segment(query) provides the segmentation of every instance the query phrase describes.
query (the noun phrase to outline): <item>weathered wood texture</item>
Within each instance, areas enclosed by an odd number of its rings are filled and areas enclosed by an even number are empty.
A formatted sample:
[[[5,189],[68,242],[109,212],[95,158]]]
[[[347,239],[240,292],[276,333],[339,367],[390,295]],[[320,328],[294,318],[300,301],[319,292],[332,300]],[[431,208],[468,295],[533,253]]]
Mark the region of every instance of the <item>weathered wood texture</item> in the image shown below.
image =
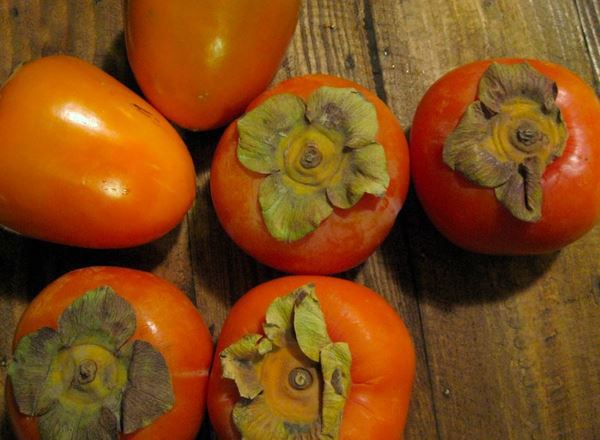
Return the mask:
[[[542,257],[515,258],[481,257],[454,248],[433,229],[412,195],[388,240],[362,267],[340,275],[367,285],[388,298],[406,322],[414,338],[418,357],[418,371],[405,438],[409,439],[600,438],[600,260],[600,227],[559,253]],[[387,101],[407,129],[419,99],[433,80],[452,68],[474,59],[501,56],[520,56],[544,58],[566,65],[591,83],[600,84],[599,4],[595,1],[567,0],[548,2],[544,0],[305,0],[299,25],[277,80],[313,71],[345,76],[374,90]],[[195,301],[216,337],[231,304],[252,286],[282,274],[258,264],[239,250],[221,230],[211,205],[208,183],[211,155],[221,132],[182,133],[196,163],[198,188],[196,203],[181,226],[160,240],[138,248],[115,251],[90,251],[44,243],[0,232],[0,421],[0,438],[11,438],[3,409],[6,359],[10,357],[12,335],[18,319],[30,298],[53,279],[74,268],[100,264],[119,265],[152,271],[180,287]],[[0,82],[21,62],[55,53],[68,53],[92,61],[137,91],[125,58],[120,0],[0,0]],[[211,437],[206,427],[200,437]]]
[[[600,2],[593,0],[574,0],[580,17],[582,30],[585,42],[594,72],[594,83],[597,95],[600,95]]]
[[[440,437],[446,439],[570,438],[591,439],[600,437],[600,380],[600,340],[598,287],[600,264],[600,232],[597,228],[583,239],[554,255],[529,258],[505,258],[483,257],[458,250],[439,236],[415,204],[403,214],[410,245],[410,262],[414,272],[433,391],[433,403]],[[580,1],[578,9],[573,1],[462,1],[424,0],[397,2],[372,1],[378,57],[381,62],[382,82],[388,102],[403,123],[409,124],[420,97],[433,81],[448,70],[476,59],[509,56],[540,58],[563,64],[578,73],[590,83],[595,79],[591,59],[598,54],[598,2]]]

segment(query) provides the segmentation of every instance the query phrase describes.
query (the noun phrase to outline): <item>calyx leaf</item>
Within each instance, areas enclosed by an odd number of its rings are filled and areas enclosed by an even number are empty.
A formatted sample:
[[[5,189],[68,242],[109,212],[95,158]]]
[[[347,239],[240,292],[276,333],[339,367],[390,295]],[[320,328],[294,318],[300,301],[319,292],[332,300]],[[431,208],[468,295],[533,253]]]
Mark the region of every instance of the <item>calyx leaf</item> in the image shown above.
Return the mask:
[[[43,415],[54,402],[56,398],[43,398],[44,385],[53,360],[63,346],[59,336],[53,329],[45,327],[22,338],[15,353],[12,361],[9,365],[8,373],[11,378],[15,398],[21,413],[31,416]]]
[[[502,106],[508,101],[515,98],[525,98],[540,104],[545,111],[551,111],[556,109],[555,101],[557,94],[556,82],[542,75],[527,62],[515,64],[492,63],[481,79],[479,87],[479,99],[487,108],[496,113],[502,112]]]
[[[253,171],[264,174],[268,174],[277,170],[276,151],[282,139],[296,127],[304,125],[305,103],[299,98],[291,93],[272,96],[261,105],[238,120],[237,126],[239,135],[239,143],[237,151],[238,158],[245,167]]]
[[[379,125],[375,108],[372,104],[363,97],[359,92],[352,88],[321,87],[311,94],[307,103],[306,117],[312,123],[343,134],[345,139],[344,146],[356,148],[372,144],[376,136]]]
[[[351,383],[350,369],[351,355],[347,343],[332,342],[328,335],[324,318],[313,284],[307,284],[296,289],[287,295],[276,299],[268,308],[264,327],[265,335],[253,334],[246,335],[220,353],[223,377],[234,380],[242,399],[235,404],[232,416],[234,423],[245,439],[277,438],[332,439],[338,438],[344,408]],[[310,410],[300,411],[306,404],[308,408],[321,408],[312,415]],[[275,373],[277,384],[271,383]],[[279,393],[274,387],[287,390]],[[318,379],[313,377],[311,371],[319,375]],[[296,383],[292,378],[302,380]],[[316,393],[316,386],[322,394]]]
[[[475,184],[493,189],[497,200],[516,218],[523,221],[532,222],[540,220],[542,216],[542,177],[546,166],[563,153],[568,135],[566,128],[555,100],[557,96],[557,87],[555,82],[541,74],[527,63],[505,65],[492,63],[481,78],[478,93],[479,98],[468,107],[455,130],[449,135],[444,144],[443,159],[448,166]]]
[[[223,370],[223,377],[234,380],[241,396],[248,399],[252,399],[258,395],[262,390],[259,377],[256,371],[262,360],[263,354],[259,348],[259,342],[264,339],[261,335],[253,334],[249,334],[228,347],[220,353],[220,357]]]
[[[299,240],[312,232],[333,212],[334,208],[347,209],[352,207],[366,194],[384,197],[390,181],[384,147],[376,142],[379,126],[375,106],[353,88],[320,87],[309,96],[306,105],[299,97],[289,94],[275,95],[249,112],[238,121],[239,141],[237,151],[238,160],[249,170],[267,175],[259,190],[259,202],[266,229],[275,239],[288,242]]]
[[[344,407],[348,396],[351,383],[351,379],[350,372],[348,367],[351,362],[351,353],[347,343],[340,342],[327,344],[321,351],[320,355],[324,385],[323,398],[323,432],[327,437],[333,439],[338,437]]]
[[[135,312],[129,303],[115,293],[113,289],[108,286],[101,286],[76,299],[63,313],[59,319],[58,330],[66,346],[77,344],[88,343],[100,345],[110,351],[120,348],[135,332],[136,324]]]
[[[121,431],[129,433],[147,425],[173,407],[174,397],[169,371],[163,356],[146,341],[137,341],[125,344],[135,331],[135,314],[131,305],[106,285],[86,293],[77,299],[63,312],[58,321],[58,331],[48,328],[43,328],[21,338],[9,367],[9,374],[19,411],[27,415],[39,417],[39,430],[42,439],[116,439]]]
[[[319,302],[314,293],[314,286],[311,286],[303,300],[297,303],[294,310],[293,320],[295,333],[298,344],[303,353],[310,359],[316,362],[320,361],[320,355],[323,348],[332,343],[328,335],[323,313],[320,307]]]
[[[380,144],[375,143],[359,148],[353,149],[347,152],[351,158],[350,162],[354,165],[344,168],[340,174],[339,180],[333,182],[327,189],[327,196],[330,202],[336,207],[346,209],[353,207],[362,197],[366,193],[380,197],[384,196],[388,188],[390,179],[386,169],[387,165],[384,148]]]
[[[118,437],[118,424],[114,413],[105,407],[101,406],[88,406],[80,408],[76,408],[71,406],[63,407],[65,406],[56,405],[40,417],[39,416],[38,427],[42,439],[62,440],[83,439],[116,440]]]
[[[289,179],[278,173],[269,176],[260,184],[259,199],[265,224],[271,235],[278,240],[289,242],[298,240],[317,228],[321,222],[333,212],[332,206],[328,203],[325,191],[321,190],[312,191],[312,193],[297,193],[294,185],[289,185]]]
[[[124,392],[122,404],[123,412],[123,432],[127,434],[149,425],[158,417],[172,409],[175,400],[171,380],[165,360],[161,354],[148,342],[140,340],[135,340],[133,345],[128,374],[128,382]]]

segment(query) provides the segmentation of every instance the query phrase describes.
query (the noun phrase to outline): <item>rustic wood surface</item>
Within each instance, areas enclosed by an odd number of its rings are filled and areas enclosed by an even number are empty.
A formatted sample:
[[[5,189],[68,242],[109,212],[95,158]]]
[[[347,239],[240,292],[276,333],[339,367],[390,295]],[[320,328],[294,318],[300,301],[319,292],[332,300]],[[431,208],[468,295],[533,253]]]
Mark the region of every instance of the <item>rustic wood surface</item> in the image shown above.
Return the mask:
[[[405,437],[411,439],[600,439],[600,226],[560,252],[542,257],[486,257],[465,252],[451,245],[433,229],[412,193],[392,232],[381,248],[363,265],[341,276],[364,284],[386,296],[406,322],[417,346],[418,368]],[[471,60],[500,56],[544,58],[568,66],[600,91],[600,1],[588,0],[304,0],[299,25],[276,80],[314,71],[340,75],[365,85],[387,101],[405,128],[409,128],[418,100],[433,81],[447,71]],[[196,204],[179,227],[155,242],[137,248],[113,251],[94,251],[50,244],[0,232],[0,439],[12,439],[4,408],[4,384],[14,328],[28,301],[50,281],[75,268],[101,264],[125,266],[151,271],[176,284],[194,300],[216,338],[230,305],[251,287],[282,274],[258,264],[239,250],[221,230],[211,205],[207,182],[211,157],[221,132],[195,133],[180,131],[196,162],[198,191]],[[93,62],[138,92],[124,50],[122,5],[120,0],[0,0],[0,82],[5,80],[17,64],[49,54],[67,53]],[[210,426],[204,426],[200,438],[211,438]]]

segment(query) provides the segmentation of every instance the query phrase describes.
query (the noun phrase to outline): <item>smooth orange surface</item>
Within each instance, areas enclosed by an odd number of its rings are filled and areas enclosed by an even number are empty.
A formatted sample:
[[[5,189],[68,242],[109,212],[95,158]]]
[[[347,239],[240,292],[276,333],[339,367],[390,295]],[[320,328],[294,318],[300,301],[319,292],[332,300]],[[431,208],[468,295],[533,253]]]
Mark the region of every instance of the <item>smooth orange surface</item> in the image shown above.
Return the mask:
[[[279,241],[270,235],[264,224],[258,200],[259,187],[265,176],[248,170],[238,161],[236,154],[238,137],[236,121],[229,126],[222,137],[214,156],[211,169],[211,191],[214,208],[223,227],[237,245],[259,261],[277,269],[292,273],[308,273],[329,274],[344,271],[361,263],[369,257],[387,236],[406,198],[409,180],[409,164],[407,143],[401,126],[389,108],[371,92],[357,84],[341,78],[324,75],[310,75],[287,80],[261,95],[249,107],[248,111],[275,94],[291,93],[305,99],[316,89],[325,85],[337,87],[353,87],[375,106],[380,125],[377,139],[383,146],[387,157],[390,182],[386,195],[381,198],[367,194],[353,207],[347,210],[335,208],[333,213],[313,232],[301,239],[290,243]]]
[[[126,7],[126,38],[128,58],[139,85],[150,102],[168,118],[183,127],[196,130],[204,130],[222,126],[241,113],[249,102],[266,88],[276,72],[295,29],[300,7],[300,0],[128,0]]]
[[[24,336],[43,327],[57,328],[57,321],[63,310],[84,293],[99,286],[108,285],[132,305],[136,313],[137,327],[132,339],[142,339],[152,344],[164,356],[171,375],[175,396],[175,404],[172,410],[147,427],[128,435],[120,435],[123,439],[155,440],[181,440],[194,439],[200,427],[204,414],[209,369],[212,356],[212,341],[209,332],[200,315],[189,299],[173,285],[149,273],[130,269],[111,267],[92,267],[71,272],[54,281],[37,295],[23,314],[16,330],[13,346]],[[8,409],[15,432],[20,440],[39,440],[35,418],[19,414],[13,399],[8,394]]]
[[[170,124],[145,101],[98,68],[81,60],[65,56],[51,56],[25,64],[5,83],[0,92],[0,224],[28,236],[69,245],[99,248],[114,248],[138,245],[160,237],[177,225],[190,207],[195,195],[195,173],[193,163],[185,145]]]
[[[251,290],[233,306],[222,329],[215,355],[209,383],[208,408],[211,422],[220,439],[231,440],[241,438],[231,419],[232,408],[240,398],[233,380],[222,379],[222,371],[218,353],[245,334],[261,333],[267,308],[274,299],[287,294],[296,288],[310,282],[316,284],[316,294],[321,304],[330,338],[335,342],[348,342],[352,356],[350,393],[344,410],[340,435],[342,440],[388,440],[401,438],[406,421],[411,390],[415,372],[415,355],[412,341],[404,324],[389,304],[380,296],[366,287],[346,280],[320,276],[291,276],[277,279],[263,284]]]
[[[483,188],[471,183],[445,165],[442,160],[443,143],[458,123],[467,106],[476,99],[479,81],[492,59],[462,66],[444,76],[429,89],[417,109],[411,130],[411,173],[418,196],[431,221],[450,241],[471,251],[494,254],[537,254],[555,251],[579,238],[593,227],[600,217],[600,102],[591,87],[573,73],[565,68],[551,63],[533,60],[525,60],[540,72],[556,82],[559,90],[557,102],[569,134],[564,154],[548,166],[542,177],[543,198],[542,219],[534,224],[515,219],[496,199],[492,189]],[[498,61],[504,63],[515,63],[525,61],[520,59],[503,59]]]

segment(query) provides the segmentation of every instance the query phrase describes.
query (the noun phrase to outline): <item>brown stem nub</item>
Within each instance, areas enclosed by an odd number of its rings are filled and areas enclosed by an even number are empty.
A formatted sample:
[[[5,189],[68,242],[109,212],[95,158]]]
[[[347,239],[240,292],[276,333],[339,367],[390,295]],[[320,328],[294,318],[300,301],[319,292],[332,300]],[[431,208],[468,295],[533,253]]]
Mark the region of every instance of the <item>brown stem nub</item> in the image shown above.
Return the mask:
[[[288,376],[289,383],[294,389],[299,390],[304,390],[308,388],[312,385],[313,381],[313,377],[310,371],[302,367],[298,367],[291,370]]]
[[[317,167],[321,163],[322,159],[322,154],[314,143],[307,143],[302,154],[300,162],[305,169],[309,169]]]
[[[511,143],[518,149],[527,153],[532,152],[546,144],[547,138],[543,132],[534,124],[528,121],[523,121],[512,134]]]
[[[97,365],[95,361],[88,359],[84,359],[79,365],[77,379],[78,385],[85,385],[95,380],[97,369]]]

